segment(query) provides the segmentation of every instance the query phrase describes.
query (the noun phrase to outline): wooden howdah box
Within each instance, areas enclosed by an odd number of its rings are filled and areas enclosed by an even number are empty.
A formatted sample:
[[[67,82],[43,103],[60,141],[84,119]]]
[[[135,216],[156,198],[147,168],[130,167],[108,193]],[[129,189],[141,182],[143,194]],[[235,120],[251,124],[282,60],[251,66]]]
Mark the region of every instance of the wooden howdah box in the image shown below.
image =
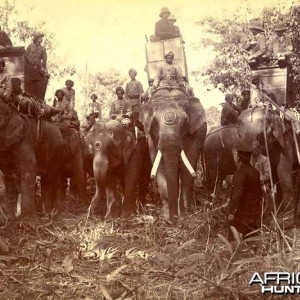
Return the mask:
[[[13,47],[11,48],[0,49],[0,57],[4,58],[6,66],[5,69],[11,75],[12,81],[13,89],[17,86],[21,86],[22,90],[28,94],[37,98],[41,100],[44,100],[45,95],[48,83],[48,80],[41,76],[38,70],[27,63],[25,56],[25,47]]]
[[[149,85],[153,81],[156,76],[158,70],[161,65],[165,62],[165,57],[164,59],[165,54],[171,51],[174,53],[174,58],[173,62],[180,66],[183,74],[184,79],[188,82],[188,72],[187,68],[186,57],[184,47],[180,38],[176,38],[167,40],[154,42],[148,42],[145,44],[146,58],[147,63],[145,70],[147,72]]]

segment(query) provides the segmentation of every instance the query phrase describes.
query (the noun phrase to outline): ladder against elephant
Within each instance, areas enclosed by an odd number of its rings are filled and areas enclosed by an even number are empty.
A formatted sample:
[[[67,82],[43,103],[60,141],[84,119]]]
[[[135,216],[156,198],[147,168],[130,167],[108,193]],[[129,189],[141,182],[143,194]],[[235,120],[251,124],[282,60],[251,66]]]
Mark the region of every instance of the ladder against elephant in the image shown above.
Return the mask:
[[[0,49],[0,58],[4,58],[6,65],[6,70],[10,75],[12,79],[12,83],[13,89],[17,87],[21,87],[23,91],[27,94],[37,98],[41,100],[44,100],[45,95],[48,83],[48,80],[43,77],[36,68],[27,63],[25,56],[25,47],[13,47],[11,48]]]

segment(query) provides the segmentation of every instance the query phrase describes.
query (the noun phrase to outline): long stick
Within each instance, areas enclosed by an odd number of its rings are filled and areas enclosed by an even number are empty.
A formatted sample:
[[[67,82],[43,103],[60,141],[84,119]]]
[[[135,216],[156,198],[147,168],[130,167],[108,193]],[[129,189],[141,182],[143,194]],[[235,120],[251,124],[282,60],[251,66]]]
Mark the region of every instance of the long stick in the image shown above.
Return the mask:
[[[300,158],[299,147],[296,135],[294,124],[295,123],[291,122],[292,127],[292,131],[295,144],[296,150],[296,152],[299,165],[300,163]]]
[[[264,137],[266,152],[268,160],[269,172],[271,188],[271,191],[273,203],[275,216],[276,216],[277,212],[276,208],[274,192],[274,185],[273,181],[271,168],[269,156],[269,150],[267,141],[266,126],[266,122],[268,111],[268,105],[266,108],[266,117],[264,119],[264,127],[263,125],[264,133]]]

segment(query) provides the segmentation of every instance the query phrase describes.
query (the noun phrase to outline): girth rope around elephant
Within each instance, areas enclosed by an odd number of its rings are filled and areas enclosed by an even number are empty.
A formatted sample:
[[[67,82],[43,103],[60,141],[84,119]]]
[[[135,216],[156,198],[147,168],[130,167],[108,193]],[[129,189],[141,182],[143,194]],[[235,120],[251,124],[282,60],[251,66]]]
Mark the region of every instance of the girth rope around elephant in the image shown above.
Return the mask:
[[[294,142],[295,143],[297,158],[299,164],[300,166],[300,156],[299,147],[295,132],[295,126],[293,121],[298,121],[299,123],[299,120],[293,120],[291,116],[286,113],[278,104],[271,99],[268,95],[264,94],[260,91],[258,91],[258,92],[260,96],[264,96],[264,100],[265,99],[278,109],[287,119],[288,120],[291,122]],[[253,109],[254,110],[256,107],[253,108]],[[251,112],[252,114],[252,111]]]

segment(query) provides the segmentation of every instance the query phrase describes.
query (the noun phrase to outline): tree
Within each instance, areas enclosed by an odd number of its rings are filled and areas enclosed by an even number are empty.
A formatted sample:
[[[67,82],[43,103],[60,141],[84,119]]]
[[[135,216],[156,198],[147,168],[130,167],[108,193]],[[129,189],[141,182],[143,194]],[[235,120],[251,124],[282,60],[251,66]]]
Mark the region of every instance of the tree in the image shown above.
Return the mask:
[[[63,61],[61,57],[57,56],[55,52],[57,45],[55,41],[55,33],[49,32],[46,28],[46,22],[39,23],[34,25],[29,22],[29,20],[23,20],[21,15],[17,8],[18,6],[18,1],[14,0],[5,0],[4,4],[0,6],[0,18],[2,25],[2,29],[6,31],[11,38],[16,41],[15,46],[25,45],[29,45],[31,43],[33,34],[38,31],[45,33],[44,44],[47,51],[49,59],[48,60],[48,70],[52,78],[53,77],[58,77],[71,76],[75,74],[76,70],[74,66],[66,66]],[[34,11],[34,6],[29,9]]]
[[[117,86],[124,86],[127,77],[122,76],[119,71],[113,70],[103,72],[99,72],[92,74],[87,72],[78,74],[79,79],[83,84],[82,89],[78,92],[84,96],[84,102],[82,100],[78,110],[82,113],[86,113],[88,104],[91,100],[90,101],[90,96],[94,93],[98,96],[98,100],[101,104],[102,108],[102,117],[108,117],[111,103],[116,97],[115,94],[115,90]]]
[[[246,8],[239,7],[234,15],[229,18],[224,17],[220,19],[216,19],[211,17],[202,20],[197,23],[202,26],[204,32],[210,36],[205,36],[201,44],[207,46],[212,46],[216,54],[215,60],[204,70],[194,76],[207,76],[206,82],[223,91],[236,92],[248,87],[251,75],[250,69],[244,57],[245,54],[244,45],[251,40],[251,35],[248,26],[250,19],[257,18],[261,20],[264,25],[267,40],[270,40],[274,33],[274,28],[277,23],[286,23],[291,33],[294,46],[295,55],[292,59],[294,81],[298,79],[300,82],[299,69],[300,71],[299,54],[299,25],[300,9],[293,7],[286,13],[282,12],[287,9],[283,5],[264,9],[260,14],[256,14],[251,10],[249,5],[246,5]],[[193,45],[197,48],[200,45]]]

